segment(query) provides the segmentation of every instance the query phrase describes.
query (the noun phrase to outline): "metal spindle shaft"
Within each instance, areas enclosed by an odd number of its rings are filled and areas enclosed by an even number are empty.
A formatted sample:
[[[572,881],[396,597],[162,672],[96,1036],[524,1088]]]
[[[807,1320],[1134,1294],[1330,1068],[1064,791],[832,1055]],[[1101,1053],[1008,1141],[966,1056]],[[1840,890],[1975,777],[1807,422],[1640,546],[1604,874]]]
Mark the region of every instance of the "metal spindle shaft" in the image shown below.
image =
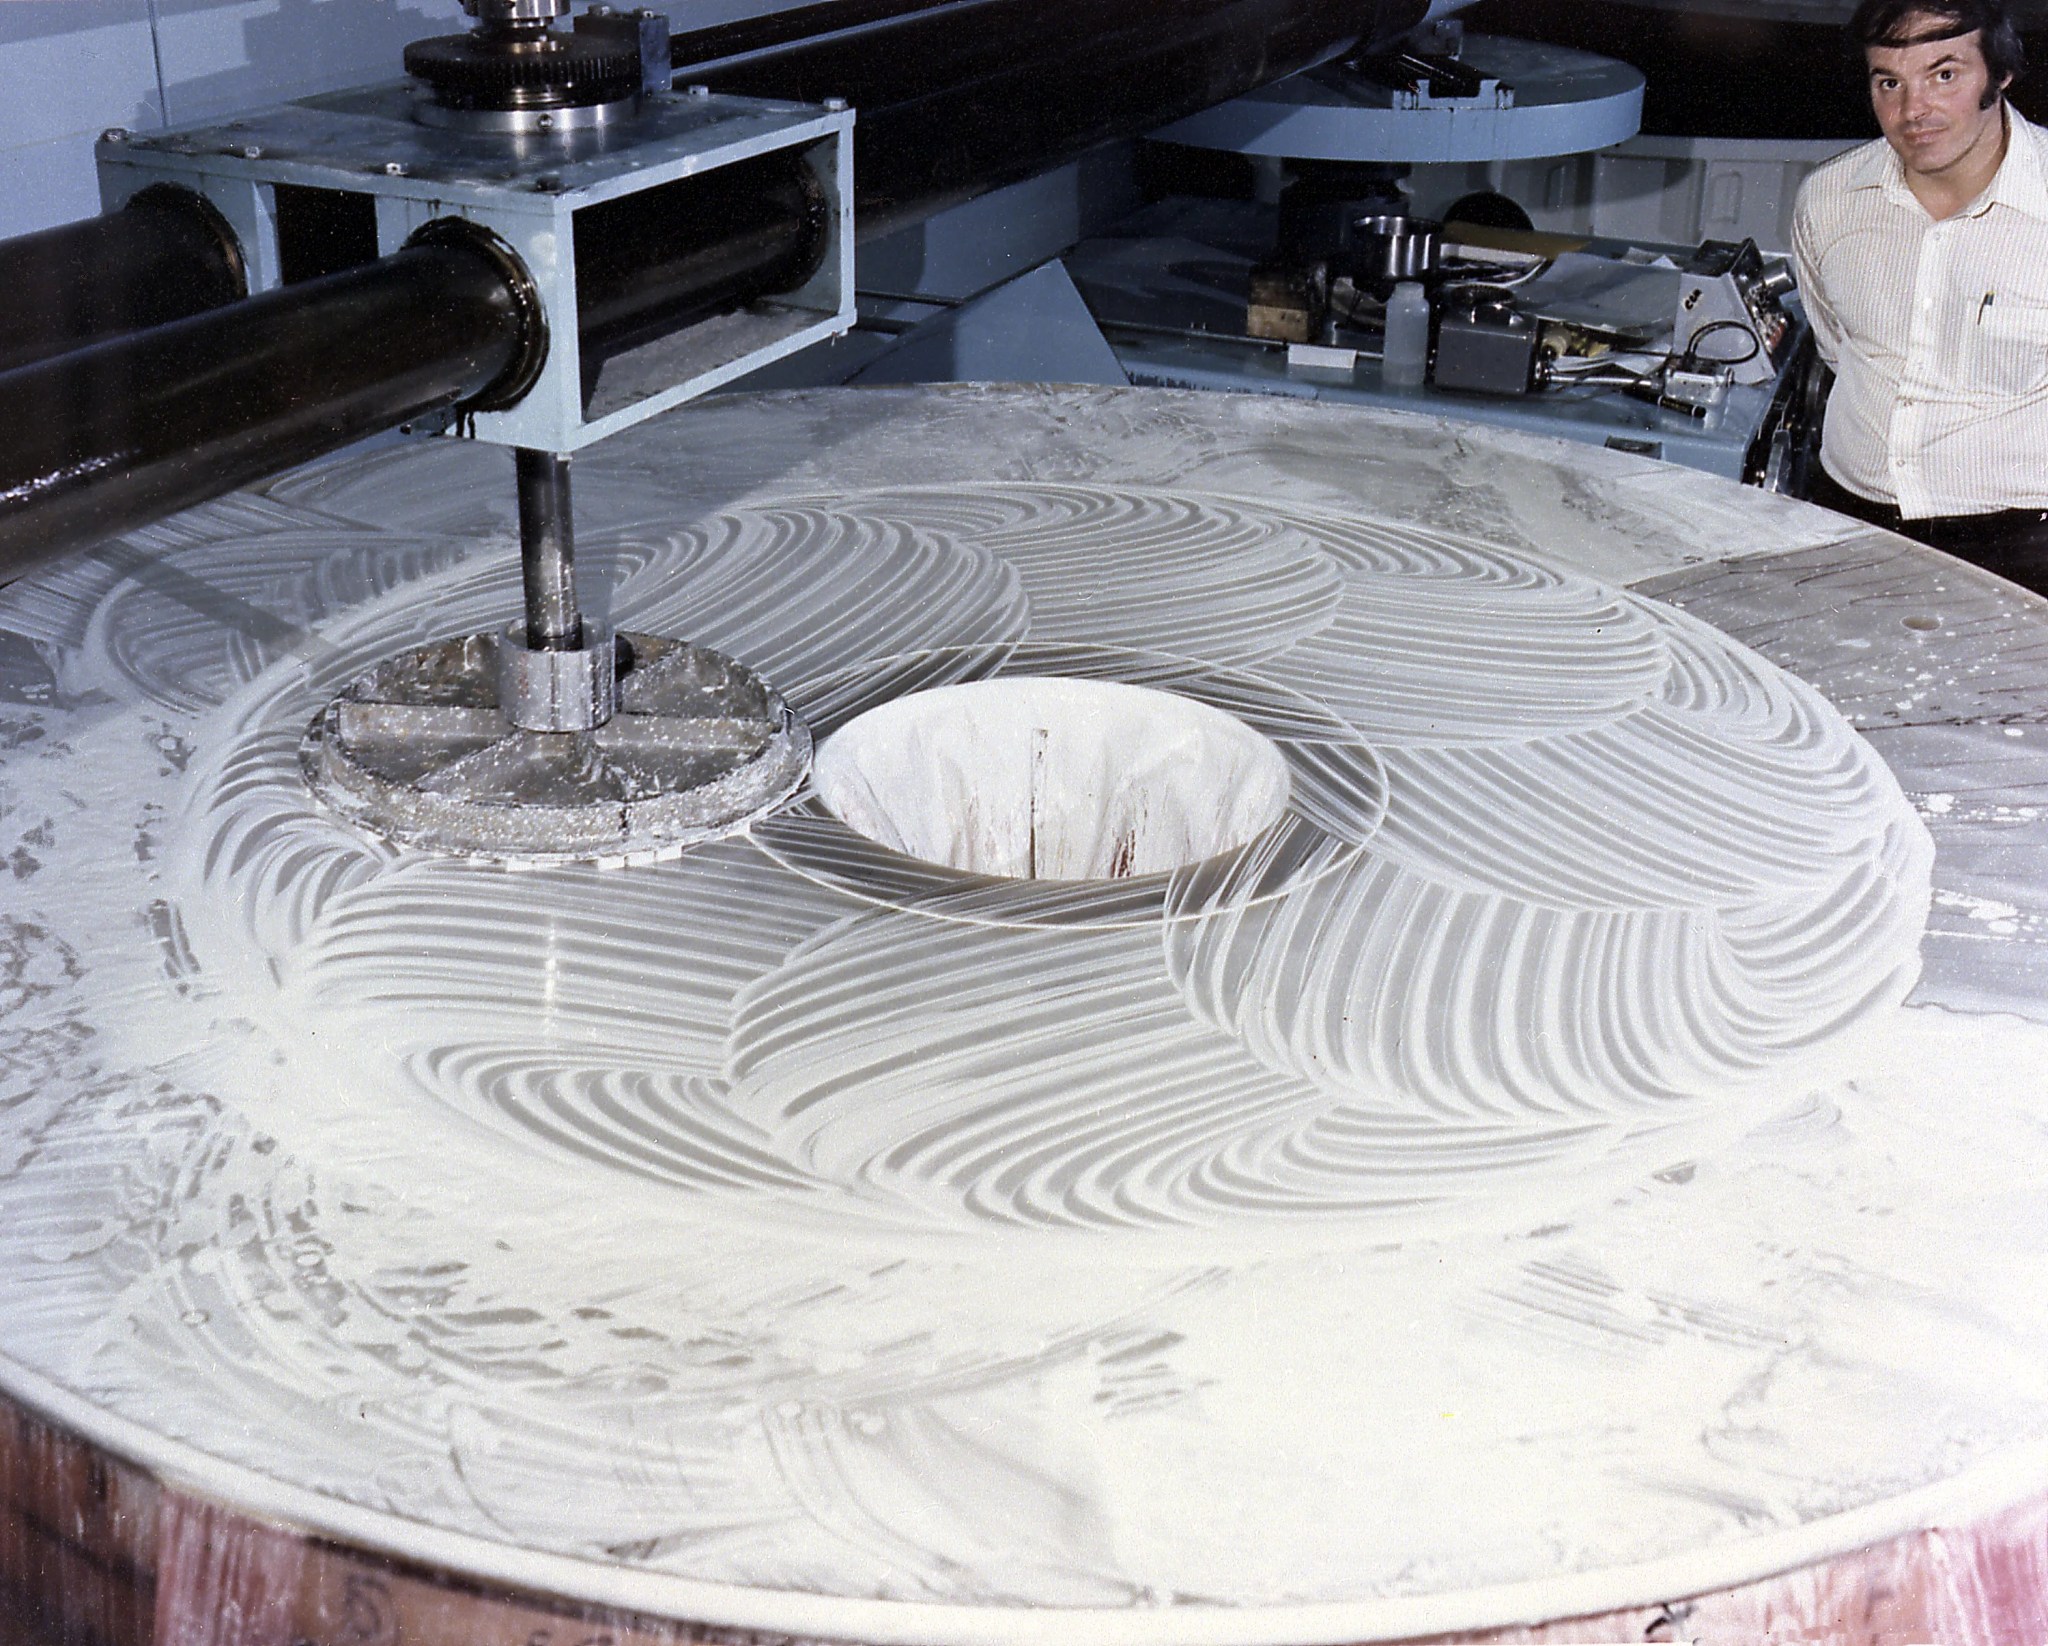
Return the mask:
[[[528,647],[536,650],[571,651],[582,646],[583,628],[574,585],[574,545],[568,456],[520,447],[515,452]]]

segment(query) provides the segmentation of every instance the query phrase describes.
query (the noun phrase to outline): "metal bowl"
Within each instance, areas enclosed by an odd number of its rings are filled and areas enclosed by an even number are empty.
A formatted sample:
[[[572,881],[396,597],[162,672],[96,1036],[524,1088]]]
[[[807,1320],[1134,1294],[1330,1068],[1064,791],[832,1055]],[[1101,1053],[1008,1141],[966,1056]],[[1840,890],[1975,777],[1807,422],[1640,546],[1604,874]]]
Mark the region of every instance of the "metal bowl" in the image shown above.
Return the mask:
[[[1362,216],[1353,220],[1350,249],[1355,279],[1388,289],[1399,281],[1419,279],[1437,269],[1442,225],[1434,220],[1394,214]]]

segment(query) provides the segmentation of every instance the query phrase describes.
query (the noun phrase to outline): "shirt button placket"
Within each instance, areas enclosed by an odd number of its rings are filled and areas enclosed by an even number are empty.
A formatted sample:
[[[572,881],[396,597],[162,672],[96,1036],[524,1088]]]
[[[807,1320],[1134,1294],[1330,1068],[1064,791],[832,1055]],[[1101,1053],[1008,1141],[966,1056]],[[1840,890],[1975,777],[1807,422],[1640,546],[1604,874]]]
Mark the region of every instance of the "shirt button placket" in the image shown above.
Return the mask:
[[[1917,459],[1922,448],[1928,393],[1938,380],[1936,365],[1938,324],[1936,305],[1945,280],[1947,237],[1941,225],[1932,226],[1922,237],[1911,300],[1906,357],[1900,383],[1900,393],[1890,420],[1889,465],[1898,508],[1909,517],[1930,513],[1924,482]]]

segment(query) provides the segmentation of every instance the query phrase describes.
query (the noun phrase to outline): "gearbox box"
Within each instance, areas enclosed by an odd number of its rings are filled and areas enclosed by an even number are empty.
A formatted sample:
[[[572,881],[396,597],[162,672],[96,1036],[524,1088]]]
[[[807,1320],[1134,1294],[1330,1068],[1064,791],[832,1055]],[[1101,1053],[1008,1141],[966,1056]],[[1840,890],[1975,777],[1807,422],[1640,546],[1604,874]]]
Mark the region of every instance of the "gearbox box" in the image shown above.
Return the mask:
[[[539,296],[549,335],[546,361],[533,388],[507,410],[463,414],[459,433],[500,444],[569,453],[851,327],[854,319],[850,109],[707,94],[702,88],[646,91],[635,114],[593,130],[564,131],[542,141],[426,125],[413,119],[414,89],[403,82],[303,100],[226,122],[156,133],[108,132],[96,149],[103,208],[111,211],[153,184],[178,184],[208,199],[240,240],[252,294],[396,252],[429,220],[458,216],[491,231],[522,261]],[[599,355],[579,313],[576,250],[580,215],[658,190],[685,191],[710,172],[785,150],[796,151],[825,197],[826,252],[815,274],[795,290],[687,324],[672,333]]]

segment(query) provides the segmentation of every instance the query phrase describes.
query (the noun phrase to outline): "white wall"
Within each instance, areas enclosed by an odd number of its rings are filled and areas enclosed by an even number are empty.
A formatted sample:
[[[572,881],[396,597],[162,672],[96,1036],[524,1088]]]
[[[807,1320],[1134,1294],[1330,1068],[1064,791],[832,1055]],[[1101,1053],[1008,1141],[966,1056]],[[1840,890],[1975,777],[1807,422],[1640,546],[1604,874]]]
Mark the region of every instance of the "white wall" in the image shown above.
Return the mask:
[[[318,91],[398,77],[402,45],[414,38],[467,26],[457,0],[0,0],[0,238],[96,213],[99,208],[91,145],[101,131],[115,125],[142,130],[211,119]],[[649,0],[693,28],[778,9],[786,0]]]
[[[153,128],[163,121],[148,0],[16,0],[0,6],[0,191],[0,235],[11,235],[96,212],[98,203],[90,146],[92,137],[110,124]]]

